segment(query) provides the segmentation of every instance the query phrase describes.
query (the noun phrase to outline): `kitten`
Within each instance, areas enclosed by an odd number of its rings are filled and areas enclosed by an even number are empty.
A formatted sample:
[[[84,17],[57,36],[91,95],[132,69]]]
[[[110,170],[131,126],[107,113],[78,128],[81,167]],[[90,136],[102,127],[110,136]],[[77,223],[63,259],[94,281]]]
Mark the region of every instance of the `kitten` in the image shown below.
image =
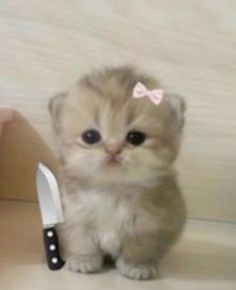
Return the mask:
[[[161,103],[157,106],[147,97],[136,99],[132,97],[132,91],[137,82],[141,82],[149,89],[155,89],[160,86],[152,77],[145,75],[130,67],[119,67],[106,69],[89,74],[80,79],[74,88],[66,93],[60,94],[52,99],[49,106],[58,144],[62,170],[62,181],[65,191],[63,198],[65,213],[65,222],[62,229],[67,265],[71,270],[86,273],[96,272],[102,269],[104,256],[108,254],[113,258],[121,274],[129,278],[138,279],[150,279],[156,277],[158,264],[160,259],[178,238],[185,223],[185,205],[180,192],[172,166],[177,156],[179,150],[184,119],[184,101],[179,96],[166,94]]]

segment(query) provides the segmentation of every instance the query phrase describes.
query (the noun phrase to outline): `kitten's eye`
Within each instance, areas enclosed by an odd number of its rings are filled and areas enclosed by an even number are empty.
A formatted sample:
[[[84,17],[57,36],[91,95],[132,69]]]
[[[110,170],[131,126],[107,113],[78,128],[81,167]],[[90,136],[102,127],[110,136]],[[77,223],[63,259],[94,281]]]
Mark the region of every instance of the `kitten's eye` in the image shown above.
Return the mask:
[[[126,141],[126,142],[131,143],[133,145],[137,146],[141,144],[145,141],[146,137],[147,136],[143,133],[139,131],[131,131],[127,134]]]
[[[91,145],[96,143],[100,141],[101,140],[101,136],[99,132],[97,130],[91,129],[89,130],[88,130],[84,132],[83,132],[81,136],[83,141],[86,143]]]

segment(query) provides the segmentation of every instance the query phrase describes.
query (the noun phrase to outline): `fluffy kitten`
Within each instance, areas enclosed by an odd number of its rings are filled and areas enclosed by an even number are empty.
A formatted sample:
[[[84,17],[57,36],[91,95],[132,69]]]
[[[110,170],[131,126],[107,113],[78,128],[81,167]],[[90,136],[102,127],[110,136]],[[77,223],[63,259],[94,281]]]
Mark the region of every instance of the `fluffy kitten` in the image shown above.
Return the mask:
[[[154,79],[129,67],[120,67],[101,70],[85,76],[69,91],[53,98],[50,103],[50,110],[59,146],[59,152],[62,168],[62,181],[65,191],[63,198],[65,211],[65,219],[62,236],[64,240],[67,265],[71,270],[86,273],[96,272],[102,269],[104,255],[108,254],[112,257],[121,273],[128,278],[139,279],[150,279],[156,277],[159,260],[177,239],[185,222],[185,205],[178,187],[172,165],[178,154],[183,125],[184,101],[178,96],[165,94],[163,100],[158,106],[152,103],[148,97],[138,99],[132,98],[132,90],[137,82],[141,82],[149,89],[155,89],[160,86]]]

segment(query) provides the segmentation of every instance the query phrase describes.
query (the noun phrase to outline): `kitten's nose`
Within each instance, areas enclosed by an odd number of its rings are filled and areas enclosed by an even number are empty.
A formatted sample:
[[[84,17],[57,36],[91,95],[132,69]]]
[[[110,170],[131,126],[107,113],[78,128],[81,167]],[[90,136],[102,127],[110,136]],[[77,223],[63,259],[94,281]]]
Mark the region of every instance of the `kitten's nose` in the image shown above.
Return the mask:
[[[122,151],[122,145],[119,143],[110,143],[106,145],[105,150],[108,153],[112,155],[117,155],[121,153]]]

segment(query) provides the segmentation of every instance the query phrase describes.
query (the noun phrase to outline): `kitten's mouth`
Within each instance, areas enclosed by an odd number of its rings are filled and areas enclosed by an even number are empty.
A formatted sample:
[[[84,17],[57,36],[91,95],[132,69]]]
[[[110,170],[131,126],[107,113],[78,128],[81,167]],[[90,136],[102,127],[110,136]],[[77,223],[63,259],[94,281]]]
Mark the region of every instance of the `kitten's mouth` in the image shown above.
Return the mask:
[[[112,155],[108,155],[105,160],[105,164],[109,166],[117,166],[121,165],[122,161],[122,158],[120,156],[114,155],[116,156]]]

